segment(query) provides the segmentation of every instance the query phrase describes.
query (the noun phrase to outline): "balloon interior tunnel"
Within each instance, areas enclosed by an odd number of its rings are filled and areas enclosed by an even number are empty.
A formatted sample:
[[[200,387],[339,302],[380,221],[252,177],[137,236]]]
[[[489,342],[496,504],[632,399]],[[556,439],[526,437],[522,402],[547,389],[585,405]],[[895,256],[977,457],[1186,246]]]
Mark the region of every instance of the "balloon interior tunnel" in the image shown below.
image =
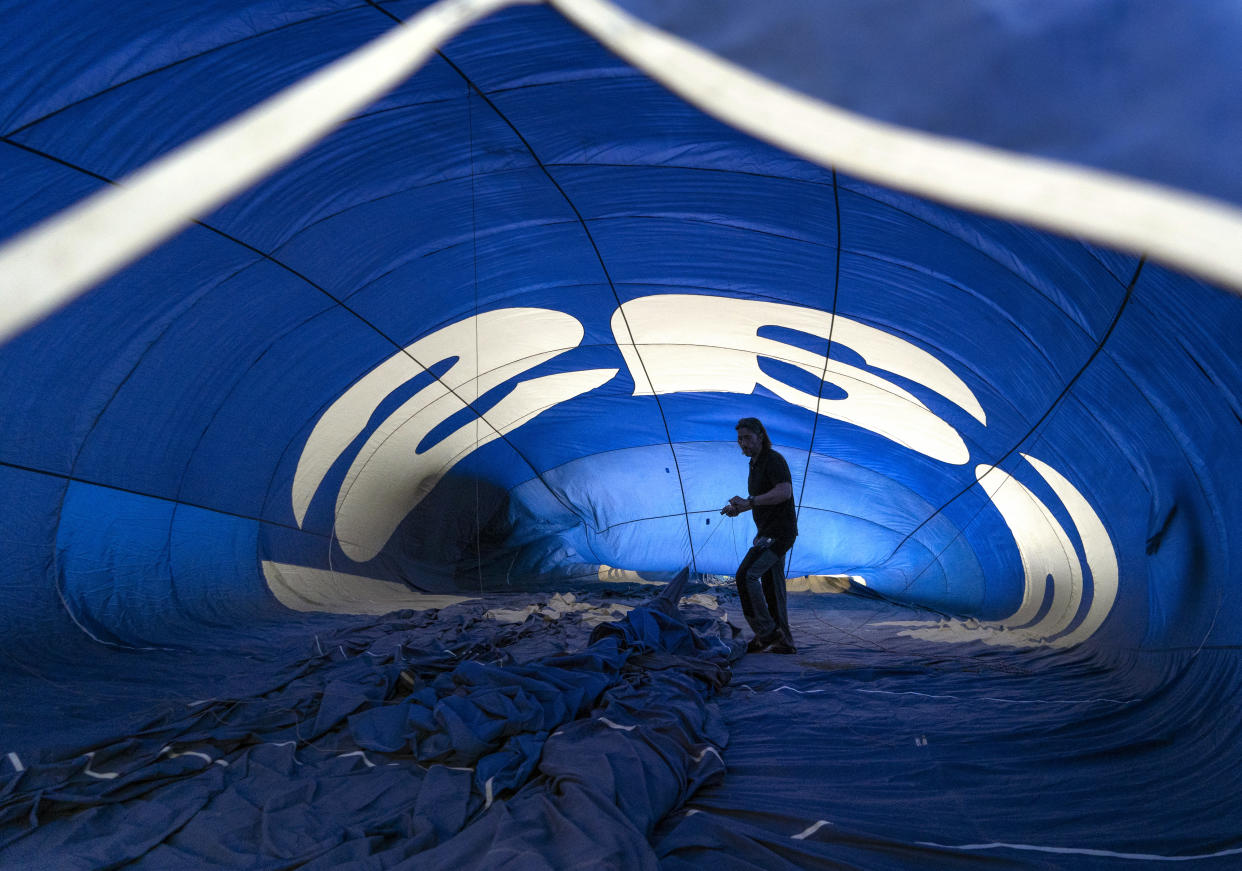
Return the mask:
[[[1234,51],[1242,17],[1210,3],[1180,12],[1103,2],[1017,5],[735,3],[224,1],[202,5],[6,4],[0,223],[0,520],[4,695],[0,751],[0,866],[180,868],[967,868],[1103,868],[1166,860],[1224,869],[1242,862],[1238,701],[1242,636],[1242,365],[1242,190]],[[743,654],[749,634],[731,579],[756,532],[750,516],[723,517],[720,507],[747,487],[734,424],[756,416],[790,467],[799,535],[784,561],[796,655]]]

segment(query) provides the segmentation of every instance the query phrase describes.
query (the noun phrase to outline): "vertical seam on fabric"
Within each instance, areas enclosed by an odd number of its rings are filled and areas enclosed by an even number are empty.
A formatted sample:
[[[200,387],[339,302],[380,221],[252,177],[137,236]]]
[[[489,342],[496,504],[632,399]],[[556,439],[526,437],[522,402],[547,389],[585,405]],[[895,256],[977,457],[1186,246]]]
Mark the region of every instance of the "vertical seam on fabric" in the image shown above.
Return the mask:
[[[477,234],[477,194],[475,168],[475,147],[473,131],[473,107],[470,86],[466,83],[466,107],[470,176],[471,206],[471,246],[473,301],[473,317],[475,376],[474,382],[475,390],[474,403],[478,404],[480,397],[480,355],[478,322],[479,312],[479,280]],[[480,594],[483,592],[482,557],[481,548],[480,483],[477,474],[474,478],[475,539],[475,556]],[[475,440],[475,452],[480,446],[480,415],[476,413],[474,422]]]
[[[510,129],[526,149],[534,163],[558,192],[574,214],[591,247],[615,301],[636,356],[646,378],[661,419],[677,476],[683,507],[682,515],[685,523],[692,570],[698,572],[684,483],[666,414],[652,383],[632,332],[619,295],[601,252],[585,219],[574,202],[538,156],[530,143],[510,120],[468,75],[440,50],[436,53],[474,89],[480,97]]]
[[[831,168],[833,198],[834,204],[836,241],[833,286],[833,298],[823,367],[817,392],[817,399],[803,475],[803,480],[796,505],[796,519],[800,519],[803,499],[804,499],[820,416],[824,385],[830,361],[839,297],[842,237],[840,202],[836,168]],[[787,578],[792,565],[792,558],[796,543],[796,538],[787,555],[785,569]]]
[[[577,518],[582,527],[593,532],[598,532],[582,513],[576,511],[546,479],[543,474],[535,466],[518,448],[509,438],[507,434],[498,435],[531,470],[535,477],[553,497],[560,504],[572,515]],[[481,91],[441,50],[437,49],[436,55],[446,62],[462,79],[466,84],[468,93],[472,91],[478,94],[488,105],[514,132],[527,148],[533,158],[538,161],[529,145],[512,124]],[[378,12],[398,24],[404,23],[403,19],[378,5],[374,0],[366,0],[366,3]],[[466,405],[475,414],[476,426],[482,415],[474,405]],[[475,173],[472,146],[471,153],[471,181],[473,190]],[[476,279],[476,316],[477,312],[477,277]],[[471,240],[477,246],[477,237]],[[477,259],[474,265],[477,271]],[[470,113],[469,102],[467,112]],[[472,196],[472,210],[474,205]]]

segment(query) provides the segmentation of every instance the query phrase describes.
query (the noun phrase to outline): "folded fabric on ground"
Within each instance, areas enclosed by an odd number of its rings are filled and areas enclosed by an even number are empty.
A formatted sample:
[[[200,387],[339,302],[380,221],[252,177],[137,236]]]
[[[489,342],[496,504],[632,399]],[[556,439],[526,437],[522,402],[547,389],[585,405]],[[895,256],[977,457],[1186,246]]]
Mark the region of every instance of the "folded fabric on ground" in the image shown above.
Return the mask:
[[[519,854],[524,867],[558,868],[577,863],[656,867],[648,837],[658,821],[722,768],[720,749],[728,740],[710,696],[728,680],[730,662],[741,655],[731,627],[702,610],[688,619],[667,599],[655,599],[587,642],[592,623],[576,612],[554,623],[536,614],[519,625],[486,619],[487,603],[459,606],[441,615],[405,613],[315,634],[311,654],[255,662],[251,693],[164,706],[130,734],[57,754],[21,750],[0,789],[0,867],[267,868],[310,867],[494,867]],[[445,645],[444,627],[455,622],[462,631]],[[550,638],[561,652],[544,652]]]

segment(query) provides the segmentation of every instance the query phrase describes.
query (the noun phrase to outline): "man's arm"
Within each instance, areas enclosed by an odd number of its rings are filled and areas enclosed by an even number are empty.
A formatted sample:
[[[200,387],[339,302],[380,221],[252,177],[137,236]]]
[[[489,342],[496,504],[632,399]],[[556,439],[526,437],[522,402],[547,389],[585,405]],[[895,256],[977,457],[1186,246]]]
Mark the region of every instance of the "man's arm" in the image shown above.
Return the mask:
[[[757,495],[750,500],[752,504],[763,505],[774,505],[779,504],[792,498],[792,483],[789,481],[782,481],[765,493]]]
[[[792,484],[788,480],[777,484],[770,490],[751,498],[736,496],[732,497],[727,505],[721,509],[721,513],[732,517],[751,509],[755,505],[776,505],[792,498]]]

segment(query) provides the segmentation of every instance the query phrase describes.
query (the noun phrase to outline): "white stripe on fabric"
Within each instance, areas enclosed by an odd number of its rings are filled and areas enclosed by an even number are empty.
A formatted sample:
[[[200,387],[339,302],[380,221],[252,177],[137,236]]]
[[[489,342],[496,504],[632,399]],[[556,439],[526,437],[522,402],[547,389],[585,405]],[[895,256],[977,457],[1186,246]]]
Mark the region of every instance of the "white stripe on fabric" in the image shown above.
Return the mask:
[[[278,742],[274,742],[270,745],[277,747],[293,746],[295,750],[291,758],[295,765],[302,766],[305,764],[298,759],[296,752],[297,742],[290,740],[292,741]]]
[[[93,760],[95,755],[94,751],[86,754],[87,764],[83,773],[93,778],[103,780],[111,780],[119,777],[119,772],[99,772],[92,769]]]
[[[157,755],[162,756],[166,754],[171,759],[173,759],[187,756],[199,758],[209,763],[219,764],[227,767],[229,763],[222,759],[215,759],[205,752],[199,751],[174,752],[171,745],[165,745]]]
[[[359,750],[341,754],[338,758],[360,757],[368,769],[376,767],[375,763],[368,759],[363,751]]]
[[[769,691],[772,692],[776,692],[786,690],[801,694],[816,694],[829,691],[824,689],[807,690],[803,690],[787,685],[786,684]]]
[[[1242,295],[1242,211],[1222,202],[1132,178],[935,135],[867,119],[775,83],[684,40],[647,25],[604,0],[546,0],[551,5],[614,52],[701,109],[736,128],[814,162],[914,194],[1142,254],[1223,285]]]
[[[209,755],[203,752],[197,751],[188,751],[180,753],[171,752],[168,754],[170,759],[175,758],[186,757],[186,756],[199,758],[209,763],[216,761]]]
[[[719,761],[723,762],[723,759],[716,747],[709,745],[691,759],[695,762],[700,762],[709,754],[714,755]]]
[[[408,77],[456,33],[495,10],[531,0],[439,0],[406,22],[241,115],[143,167],[114,186],[101,191],[18,236],[0,250],[0,343],[24,329],[165,241],[200,216],[205,215],[308,149],[342,122]]]
[[[1021,454],[1040,474],[1054,491],[1068,512],[1079,534],[1092,580],[1092,595],[1087,615],[1076,629],[1052,642],[1056,647],[1067,647],[1079,643],[1092,635],[1101,626],[1111,609],[1118,591],[1119,575],[1118,561],[1109,534],[1098,516],[1078,490],[1062,475],[1047,464],[1028,454]]]
[[[1136,703],[1142,699],[1132,699],[1124,700],[1104,698],[1070,699],[1031,699],[1027,700],[990,697],[962,697],[950,695],[930,694],[913,691],[892,691],[859,689],[855,692],[870,694],[893,695],[907,695],[918,696],[931,699],[939,699],[972,702],[984,701],[1001,703],[1049,705],[1055,704],[1072,705],[1105,703],[1122,705]]]
[[[26,770],[18,755],[14,752],[8,752],[7,757],[17,772],[23,772]]]
[[[1121,852],[1092,848],[1060,847],[997,842],[993,843],[950,845],[919,841],[917,845],[942,849],[973,851],[1003,849],[1059,854],[1084,855],[1132,860],[1170,862],[1195,861],[1234,855],[1242,855],[1242,848],[1232,848],[1210,853],[1181,856]]]
[[[605,717],[600,716],[597,720],[600,722],[615,730],[631,731],[638,727],[635,725],[622,725],[614,722]]]
[[[820,819],[815,823],[798,834],[791,836],[792,839],[801,840],[805,839],[815,833],[821,828],[833,824],[829,821]]]

